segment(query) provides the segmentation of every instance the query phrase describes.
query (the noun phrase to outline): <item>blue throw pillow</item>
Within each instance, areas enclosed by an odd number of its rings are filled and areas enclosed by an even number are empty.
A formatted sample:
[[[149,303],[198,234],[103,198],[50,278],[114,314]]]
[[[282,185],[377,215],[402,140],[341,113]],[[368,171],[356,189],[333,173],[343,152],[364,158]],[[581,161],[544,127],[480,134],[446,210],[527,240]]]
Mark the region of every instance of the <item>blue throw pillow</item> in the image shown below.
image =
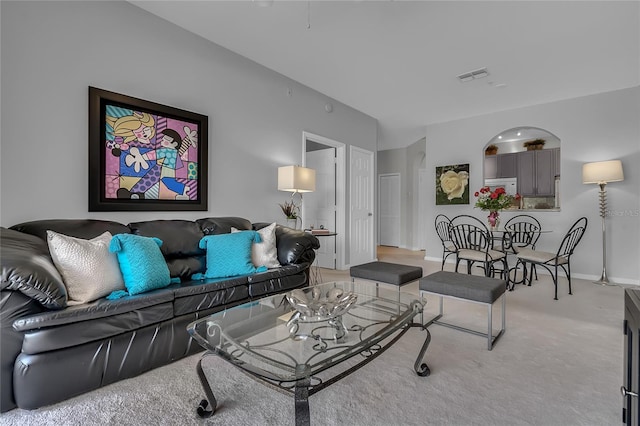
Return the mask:
[[[205,274],[198,273],[193,275],[191,279],[199,279],[220,278],[251,274],[258,272],[263,272],[268,269],[263,266],[257,268],[252,264],[251,253],[252,243],[258,243],[263,241],[257,231],[242,231],[234,233],[205,236],[200,240],[199,247],[206,250],[206,270]]]
[[[109,248],[110,253],[115,251],[127,291],[114,291],[106,298],[112,300],[129,295],[133,295],[165,287],[176,280],[171,279],[168,267],[160,249],[162,242],[159,238],[144,237],[131,234],[116,234],[112,239]]]

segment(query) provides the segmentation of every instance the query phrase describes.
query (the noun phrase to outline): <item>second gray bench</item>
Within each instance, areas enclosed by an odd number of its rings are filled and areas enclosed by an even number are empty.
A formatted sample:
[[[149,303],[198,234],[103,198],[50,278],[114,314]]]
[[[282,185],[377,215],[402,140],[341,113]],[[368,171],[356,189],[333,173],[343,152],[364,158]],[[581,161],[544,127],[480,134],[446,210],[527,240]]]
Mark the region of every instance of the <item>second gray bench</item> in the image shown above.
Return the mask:
[[[482,336],[488,338],[488,350],[491,350],[506,328],[506,321],[505,317],[506,303],[505,291],[507,282],[504,280],[488,277],[463,274],[445,271],[439,271],[420,279],[419,286],[420,296],[425,293],[439,295],[439,314],[425,324],[423,318],[422,322],[426,328],[433,323]],[[439,321],[443,314],[443,297],[453,298],[488,305],[488,330],[486,334],[470,329]],[[497,334],[493,337],[492,324],[492,310],[493,304],[502,297],[502,321],[501,328]]]

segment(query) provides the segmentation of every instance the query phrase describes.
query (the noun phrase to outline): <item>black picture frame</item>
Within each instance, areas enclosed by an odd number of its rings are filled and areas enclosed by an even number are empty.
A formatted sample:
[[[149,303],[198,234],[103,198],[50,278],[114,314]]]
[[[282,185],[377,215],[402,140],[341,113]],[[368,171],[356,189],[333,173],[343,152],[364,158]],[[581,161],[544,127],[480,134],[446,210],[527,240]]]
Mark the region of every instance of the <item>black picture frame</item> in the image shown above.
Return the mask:
[[[89,86],[89,211],[207,211],[208,153],[208,117],[203,115]]]

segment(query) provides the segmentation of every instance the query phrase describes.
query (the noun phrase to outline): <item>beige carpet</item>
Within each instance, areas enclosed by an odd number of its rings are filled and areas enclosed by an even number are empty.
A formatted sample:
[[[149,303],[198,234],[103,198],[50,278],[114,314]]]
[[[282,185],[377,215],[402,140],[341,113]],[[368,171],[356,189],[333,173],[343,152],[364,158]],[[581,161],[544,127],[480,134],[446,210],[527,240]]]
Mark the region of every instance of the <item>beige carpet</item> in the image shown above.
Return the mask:
[[[394,346],[371,363],[341,381],[310,397],[311,424],[318,425],[616,425],[621,423],[622,398],[619,393],[623,372],[623,288],[606,287],[575,279],[573,296],[568,295],[566,281],[561,279],[558,302],[553,300],[553,287],[548,276],[542,275],[532,287],[519,286],[507,295],[507,331],[491,352],[486,350],[486,339],[436,325],[430,327],[433,339],[425,358],[433,373],[427,378],[417,377],[412,367],[426,333],[413,328]],[[203,363],[219,403],[218,412],[209,420],[199,420],[194,409],[203,396],[195,371],[198,356],[193,356],[173,364],[52,406],[32,411],[14,410],[0,416],[1,425],[31,425],[58,424],[73,425],[106,424],[180,425],[199,424],[224,425],[293,425],[293,399],[256,382],[216,357],[208,357]],[[446,320],[482,330],[486,325],[486,309],[480,305],[445,300]],[[387,249],[379,252],[379,260],[424,266],[425,274],[439,270],[439,264],[422,261],[422,253]],[[324,281],[348,278],[348,272],[322,270]],[[436,299],[429,299],[427,311],[437,312]],[[417,292],[415,283],[406,286],[405,290]]]

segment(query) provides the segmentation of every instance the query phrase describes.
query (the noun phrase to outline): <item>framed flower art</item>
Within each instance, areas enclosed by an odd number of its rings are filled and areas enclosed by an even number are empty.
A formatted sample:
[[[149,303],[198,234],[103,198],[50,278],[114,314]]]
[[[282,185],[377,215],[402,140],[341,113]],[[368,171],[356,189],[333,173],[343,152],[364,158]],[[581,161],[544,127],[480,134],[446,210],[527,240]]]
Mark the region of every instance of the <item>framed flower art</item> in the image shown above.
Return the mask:
[[[441,166],[436,166],[436,205],[448,205],[469,204],[469,163],[453,165]]]

